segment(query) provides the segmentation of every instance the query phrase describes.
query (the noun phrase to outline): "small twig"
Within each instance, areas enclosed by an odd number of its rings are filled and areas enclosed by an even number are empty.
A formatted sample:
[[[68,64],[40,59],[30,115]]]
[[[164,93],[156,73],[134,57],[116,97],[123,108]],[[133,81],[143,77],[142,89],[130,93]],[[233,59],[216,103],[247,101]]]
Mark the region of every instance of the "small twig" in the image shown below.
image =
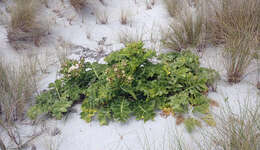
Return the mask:
[[[10,148],[8,149],[21,150],[27,146],[28,144],[29,143],[41,135],[44,131],[44,129],[40,129],[42,130],[38,133],[34,133],[31,137],[31,138],[24,142],[22,142],[19,132],[16,131],[16,135],[15,136],[15,131],[10,128],[6,127],[4,123],[0,120],[0,125],[7,133],[11,140],[15,143],[17,147]],[[3,142],[0,137],[0,146],[1,150],[6,150],[6,148]]]
[[[6,150],[6,147],[3,142],[0,136],[0,149],[2,150]]]

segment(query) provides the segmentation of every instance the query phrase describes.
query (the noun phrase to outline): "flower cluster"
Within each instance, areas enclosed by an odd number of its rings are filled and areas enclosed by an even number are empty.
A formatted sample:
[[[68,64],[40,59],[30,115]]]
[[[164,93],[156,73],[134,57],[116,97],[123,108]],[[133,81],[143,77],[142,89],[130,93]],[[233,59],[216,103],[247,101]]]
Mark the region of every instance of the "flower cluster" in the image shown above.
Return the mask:
[[[74,70],[79,69],[79,64],[77,64],[72,66],[71,66],[68,71],[69,73]]]

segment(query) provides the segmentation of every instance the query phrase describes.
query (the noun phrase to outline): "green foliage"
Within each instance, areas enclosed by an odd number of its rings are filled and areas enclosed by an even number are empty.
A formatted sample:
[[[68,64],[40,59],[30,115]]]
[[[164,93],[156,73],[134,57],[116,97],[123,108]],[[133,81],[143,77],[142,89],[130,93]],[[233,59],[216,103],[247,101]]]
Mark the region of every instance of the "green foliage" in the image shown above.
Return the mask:
[[[61,73],[65,76],[61,79],[56,81],[47,92],[43,93],[37,97],[37,104],[31,110],[32,118],[43,112],[49,113],[59,119],[73,103],[83,98],[81,118],[89,123],[96,115],[101,125],[106,125],[111,120],[126,122],[133,114],[137,120],[142,120],[146,121],[151,120],[155,117],[155,111],[166,108],[171,109],[173,113],[188,113],[191,108],[193,113],[198,113],[206,115],[209,113],[209,100],[206,96],[208,89],[208,83],[213,81],[212,76],[215,72],[212,70],[199,67],[199,58],[187,50],[180,53],[174,52],[160,55],[157,57],[155,51],[145,49],[142,42],[129,44],[127,47],[112,53],[105,58],[106,64],[91,63],[85,62],[83,58],[79,62],[75,61],[68,61],[62,68]],[[159,63],[154,63],[149,60],[158,58]]]
[[[86,71],[86,69],[93,68],[100,68],[97,70],[102,71],[103,65],[95,63],[92,64],[83,62],[85,61],[82,58],[79,62],[72,60],[67,62],[62,68],[60,72],[64,77],[55,81],[54,83],[49,84],[49,90],[42,93],[36,97],[36,104],[29,110],[28,115],[31,119],[35,119],[39,115],[45,113],[49,114],[57,119],[61,119],[68,110],[75,102],[82,100],[82,97],[85,97],[84,92],[90,84],[94,82],[98,79],[96,75],[100,74],[100,72]]]
[[[200,121],[193,118],[188,118],[186,119],[185,119],[184,123],[188,132],[192,132],[195,128],[196,126],[201,127],[201,125]]]
[[[28,114],[30,118],[34,119],[40,114],[46,112],[46,113],[50,113],[52,116],[58,118],[56,119],[61,119],[62,117],[62,113],[67,112],[67,109],[72,106],[72,101],[68,99],[66,92],[61,80],[56,80],[55,83],[51,83],[49,86],[49,90],[45,92],[44,92],[36,98],[36,103],[38,104],[34,106],[29,110]],[[64,93],[66,94],[61,94]]]
[[[111,105],[111,109],[113,114],[113,118],[117,121],[126,122],[129,117],[129,116],[131,112],[131,110],[129,106],[131,104],[126,100],[119,100]]]
[[[216,123],[212,115],[210,114],[209,114],[205,116],[201,119],[203,120],[210,126],[216,126]]]

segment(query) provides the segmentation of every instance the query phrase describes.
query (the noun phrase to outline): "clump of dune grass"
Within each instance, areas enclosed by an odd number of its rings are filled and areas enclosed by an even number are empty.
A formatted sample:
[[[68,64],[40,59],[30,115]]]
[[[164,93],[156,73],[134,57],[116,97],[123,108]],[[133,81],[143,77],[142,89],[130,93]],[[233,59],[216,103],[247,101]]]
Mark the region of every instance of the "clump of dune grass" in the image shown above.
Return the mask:
[[[181,0],[164,0],[164,1],[166,5],[166,7],[170,16],[173,17],[177,16],[182,10],[184,6],[183,5],[183,1]]]
[[[67,56],[69,55],[69,50],[71,46],[71,44],[65,41],[61,38],[59,40],[59,45],[57,46],[55,50],[56,50],[56,54],[59,62],[61,66],[65,65],[65,64],[68,60]]]
[[[96,23],[103,24],[108,24],[108,18],[109,20],[108,12],[104,9],[100,9],[96,10],[96,14],[95,12],[96,16]]]
[[[77,10],[75,11],[79,11],[82,10],[85,6],[86,8],[86,0],[70,0],[70,4]]]
[[[228,35],[227,36],[225,40],[224,55],[225,60],[224,62],[226,69],[228,82],[233,83],[237,83],[241,81],[246,73],[247,69],[251,62],[253,58],[253,53],[254,49],[256,46],[256,39],[255,35],[242,33],[238,31]]]
[[[46,35],[47,27],[38,22],[38,14],[40,6],[40,1],[38,0],[17,0],[11,8],[11,13],[10,24],[8,29],[8,33],[7,37],[10,43],[15,49],[19,49],[19,44],[26,42],[32,42],[37,46],[39,46],[40,41],[39,43],[41,37],[45,35]]]
[[[212,16],[208,18],[208,34],[209,38],[213,44],[221,44],[225,43],[226,39],[226,36],[233,33],[234,32],[238,32],[236,31],[242,32],[245,34],[259,35],[260,21],[260,0],[219,0],[217,1],[211,1],[210,5],[213,11],[213,12]]]
[[[118,36],[119,42],[125,45],[128,45],[126,44],[142,41],[144,41],[144,38],[146,34],[144,30],[144,27],[140,28],[134,30],[130,28],[125,28],[125,29],[120,31],[118,34]]]
[[[232,83],[236,83],[240,82],[245,74],[248,67],[251,62],[253,52],[257,47],[258,41],[259,43],[258,37],[260,29],[260,0],[220,0],[216,2],[212,2],[213,8],[213,16],[208,18],[207,27],[207,37],[212,43],[216,45],[220,44],[224,44],[224,53],[225,63],[228,81]]]
[[[131,22],[131,18],[129,17],[131,17],[130,10],[128,10],[122,9],[120,13],[120,23],[123,25],[125,25]]]
[[[29,32],[32,28],[34,28],[36,24],[35,19],[36,21],[37,10],[39,6],[38,5],[38,1],[36,0],[18,0],[20,1],[15,1],[15,5],[11,11],[11,28],[14,29],[18,29],[25,32]]]
[[[0,136],[0,150],[17,149],[25,149],[29,144],[31,142],[43,133],[43,129],[40,131],[34,129],[32,135],[25,135],[20,131],[16,125],[17,121],[23,121],[26,116],[26,111],[29,106],[32,102],[34,95],[37,91],[37,83],[36,79],[37,67],[36,69],[37,63],[35,59],[31,57],[24,56],[9,64],[6,59],[0,57],[0,109],[1,107],[0,114],[0,128],[1,132]],[[1,136],[5,135],[2,139],[1,137]]]
[[[162,31],[162,41],[164,46],[171,49],[175,50],[180,51],[189,47],[196,47],[200,45],[202,41],[203,32],[204,20],[204,19],[201,13],[193,14],[187,12],[183,17],[179,17],[178,22],[171,23],[167,31]]]
[[[214,149],[237,150],[259,150],[260,148],[260,107],[259,98],[256,98],[256,104],[250,106],[250,108],[248,104],[241,105],[238,113],[233,112],[228,103],[228,108],[225,108],[222,112],[222,113],[219,117],[219,121],[220,121],[216,128],[215,132],[211,133],[207,133],[204,135],[205,137],[204,149]]]
[[[6,122],[7,126],[13,125],[15,121],[24,119],[26,111],[26,107],[30,104],[33,97],[37,89],[36,78],[35,80],[36,69],[36,65],[33,61],[29,60],[22,60],[21,63],[20,63],[16,65],[12,65],[8,63],[2,58],[0,58],[0,98],[1,96],[0,102],[0,106],[2,110],[2,113],[0,113],[0,121]]]

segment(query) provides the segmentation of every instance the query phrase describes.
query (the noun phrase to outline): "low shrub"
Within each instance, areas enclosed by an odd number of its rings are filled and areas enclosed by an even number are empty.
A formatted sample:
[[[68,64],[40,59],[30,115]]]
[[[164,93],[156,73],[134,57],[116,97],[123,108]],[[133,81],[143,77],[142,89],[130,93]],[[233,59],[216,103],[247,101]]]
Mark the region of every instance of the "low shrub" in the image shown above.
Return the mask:
[[[32,119],[42,113],[46,113],[50,114],[58,119],[62,117],[75,102],[83,100],[82,107],[81,118],[90,122],[96,114],[101,125],[107,125],[109,120],[113,120],[122,122],[126,122],[133,114],[137,120],[142,120],[146,121],[151,120],[155,117],[155,110],[163,110],[166,114],[180,115],[188,113],[191,108],[194,114],[198,113],[205,117],[209,115],[209,104],[210,100],[207,97],[208,88],[207,86],[213,79],[217,73],[213,70],[200,67],[198,57],[188,51],[179,53],[175,52],[159,55],[157,58],[155,51],[144,49],[142,42],[129,44],[127,47],[112,53],[105,58],[106,64],[102,64],[85,62],[84,57],[79,61],[69,61],[62,67],[61,72],[64,77],[50,84],[50,89],[38,96],[36,105],[31,108],[29,115]],[[161,62],[155,63],[149,60],[156,58]],[[195,125],[190,125],[190,121],[187,121],[187,125],[193,129]]]

